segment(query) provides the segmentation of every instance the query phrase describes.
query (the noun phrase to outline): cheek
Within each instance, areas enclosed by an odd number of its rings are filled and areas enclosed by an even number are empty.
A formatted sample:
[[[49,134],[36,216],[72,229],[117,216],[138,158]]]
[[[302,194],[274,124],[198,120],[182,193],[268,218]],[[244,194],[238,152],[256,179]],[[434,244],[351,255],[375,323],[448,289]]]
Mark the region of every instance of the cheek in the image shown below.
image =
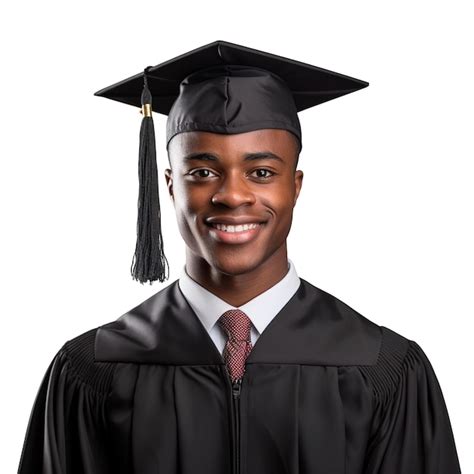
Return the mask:
[[[198,250],[197,242],[199,239],[200,232],[197,228],[198,225],[197,220],[197,214],[195,210],[188,205],[189,201],[179,200],[175,206],[176,220],[181,237],[188,247],[196,251]]]
[[[202,218],[203,209],[205,208],[206,199],[202,191],[195,186],[187,186],[180,183],[175,188],[175,209],[178,226],[181,234],[185,241],[191,246],[192,242],[200,236],[199,224],[198,220]]]
[[[202,205],[205,199],[202,190],[195,186],[188,185],[182,181],[178,181],[174,187],[175,199],[175,206],[177,210],[182,214],[194,214]]]
[[[285,186],[279,186],[266,192],[261,194],[261,202],[266,206],[272,209],[280,219],[287,215],[291,214],[293,209],[294,195],[295,193],[293,184],[287,182]]]
[[[280,189],[279,193],[272,194],[272,197],[266,202],[266,206],[272,210],[274,220],[273,225],[272,237],[275,241],[275,244],[280,244],[287,236],[291,228],[293,216],[293,212],[294,192],[287,187],[283,189]]]

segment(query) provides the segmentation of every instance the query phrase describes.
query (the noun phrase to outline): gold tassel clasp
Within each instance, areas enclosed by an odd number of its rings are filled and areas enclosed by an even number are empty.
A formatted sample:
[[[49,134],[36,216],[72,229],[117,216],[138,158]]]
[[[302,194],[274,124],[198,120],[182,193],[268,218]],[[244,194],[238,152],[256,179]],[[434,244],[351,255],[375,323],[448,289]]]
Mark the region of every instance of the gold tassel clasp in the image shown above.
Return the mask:
[[[150,104],[143,104],[142,106],[141,113],[142,113],[144,117],[151,117],[152,115],[152,105]]]

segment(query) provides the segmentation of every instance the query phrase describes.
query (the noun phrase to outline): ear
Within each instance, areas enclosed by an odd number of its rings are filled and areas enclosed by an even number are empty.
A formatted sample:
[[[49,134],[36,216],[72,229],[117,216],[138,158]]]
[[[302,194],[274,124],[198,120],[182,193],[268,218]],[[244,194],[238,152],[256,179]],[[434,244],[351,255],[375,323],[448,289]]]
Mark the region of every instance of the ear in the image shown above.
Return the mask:
[[[294,180],[295,178],[295,195],[294,202],[293,206],[295,206],[300,193],[302,187],[303,179],[304,174],[302,170],[296,170]]]
[[[173,181],[172,172],[172,170],[168,168],[169,169],[165,169],[165,175],[166,183],[170,197],[174,205]]]

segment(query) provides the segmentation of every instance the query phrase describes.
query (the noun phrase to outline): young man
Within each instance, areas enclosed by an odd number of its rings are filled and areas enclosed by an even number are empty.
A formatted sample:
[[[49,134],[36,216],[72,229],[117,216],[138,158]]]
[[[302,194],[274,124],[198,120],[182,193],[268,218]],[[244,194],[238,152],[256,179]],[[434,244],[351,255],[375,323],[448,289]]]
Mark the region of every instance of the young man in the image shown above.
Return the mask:
[[[50,364],[35,400],[20,463],[19,473],[260,474],[395,474],[460,473],[459,463],[449,417],[439,384],[428,358],[417,343],[367,319],[340,300],[298,276],[293,262],[288,258],[286,242],[304,173],[297,169],[302,141],[297,111],[364,87],[368,83],[300,63],[219,40],[97,93],[137,106],[137,83],[145,80],[140,159],[140,206],[135,275],[140,281],[163,279],[164,263],[158,221],[151,211],[157,203],[153,136],[150,108],[168,114],[167,143],[170,166],[165,173],[168,190],[186,246],[186,263],[180,278],[117,319],[67,341]]]

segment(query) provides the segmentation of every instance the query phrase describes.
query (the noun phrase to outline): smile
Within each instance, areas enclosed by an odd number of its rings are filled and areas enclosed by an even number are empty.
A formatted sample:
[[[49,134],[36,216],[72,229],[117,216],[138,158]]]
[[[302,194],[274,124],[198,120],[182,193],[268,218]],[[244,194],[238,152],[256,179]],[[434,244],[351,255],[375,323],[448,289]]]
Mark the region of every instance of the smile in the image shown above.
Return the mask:
[[[238,244],[250,242],[256,238],[264,226],[264,223],[253,223],[234,225],[229,225],[217,223],[208,224],[211,237],[218,242],[230,244]]]
[[[237,225],[229,225],[217,223],[213,224],[211,224],[211,226],[223,231],[228,232],[232,232],[232,233],[245,231],[251,229],[258,228],[256,227],[260,224],[258,223],[253,223]]]

